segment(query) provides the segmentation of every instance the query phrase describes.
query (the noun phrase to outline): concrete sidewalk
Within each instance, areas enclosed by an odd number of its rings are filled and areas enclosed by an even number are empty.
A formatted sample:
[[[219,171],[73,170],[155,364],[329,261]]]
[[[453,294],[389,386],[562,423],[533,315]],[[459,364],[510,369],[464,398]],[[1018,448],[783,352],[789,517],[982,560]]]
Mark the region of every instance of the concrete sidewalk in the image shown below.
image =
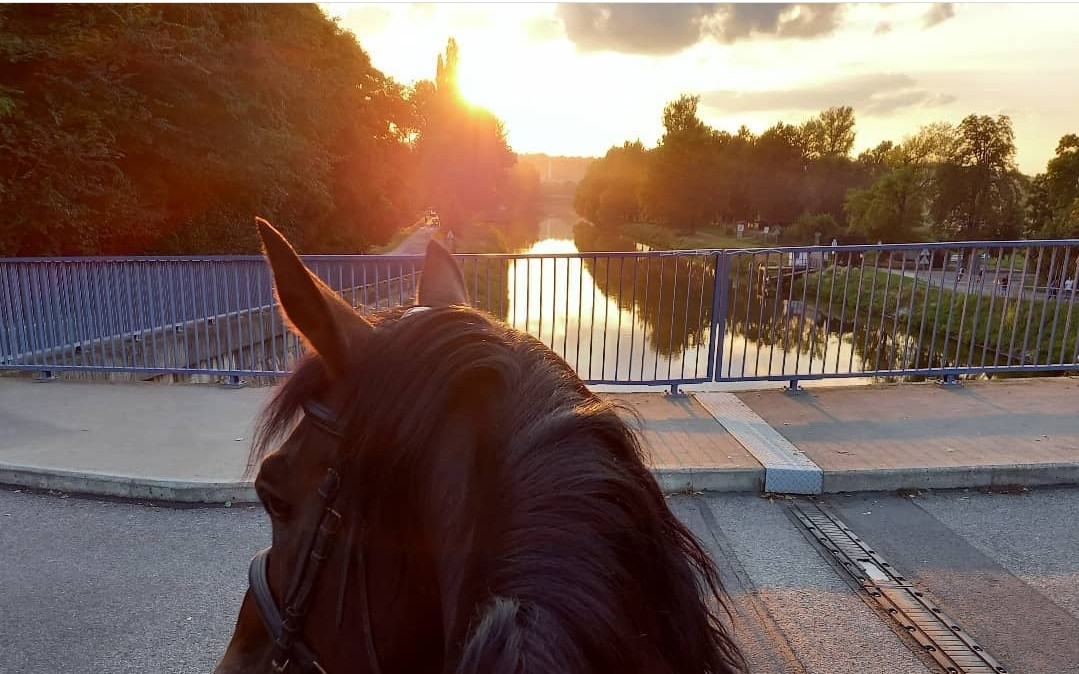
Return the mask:
[[[601,393],[635,411],[642,420],[641,432],[658,480],[665,490],[742,491],[804,493],[1079,483],[1079,378],[1032,378],[970,383],[960,387],[943,387],[932,383],[815,388],[793,396],[778,390],[697,393],[673,397],[658,393]],[[273,388],[222,389],[217,386],[72,382],[36,383],[22,378],[0,378],[0,484],[137,499],[197,503],[252,502],[256,496],[244,475],[255,417]]]

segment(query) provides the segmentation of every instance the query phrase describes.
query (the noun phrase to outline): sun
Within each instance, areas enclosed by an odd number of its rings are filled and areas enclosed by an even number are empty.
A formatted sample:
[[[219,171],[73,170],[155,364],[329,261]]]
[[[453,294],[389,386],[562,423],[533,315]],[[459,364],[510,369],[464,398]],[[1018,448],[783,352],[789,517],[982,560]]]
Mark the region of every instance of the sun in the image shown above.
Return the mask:
[[[458,90],[463,99],[469,104],[489,110],[497,115],[499,108],[504,108],[508,97],[511,93],[498,73],[489,68],[485,68],[482,64],[473,59],[468,60],[462,59],[458,64],[456,79]]]

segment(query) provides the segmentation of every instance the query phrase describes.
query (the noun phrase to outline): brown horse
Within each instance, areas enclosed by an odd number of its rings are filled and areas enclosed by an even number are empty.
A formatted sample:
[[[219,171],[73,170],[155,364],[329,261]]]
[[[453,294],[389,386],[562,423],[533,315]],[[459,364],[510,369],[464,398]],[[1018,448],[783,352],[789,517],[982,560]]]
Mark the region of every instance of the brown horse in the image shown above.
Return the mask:
[[[286,240],[264,220],[258,223],[280,306],[310,353],[278,391],[262,420],[251,463],[262,460],[254,486],[272,521],[272,547],[256,555],[232,640],[216,671],[220,674],[278,671],[421,673],[568,673],[717,674],[744,670],[744,660],[721,622],[722,592],[715,566],[691,533],[675,518],[645,464],[635,435],[613,407],[590,392],[565,362],[542,343],[470,308],[462,275],[452,257],[436,243],[429,244],[416,308],[387,310],[369,321],[354,311],[304,266]],[[282,445],[266,454],[269,444],[287,436]]]

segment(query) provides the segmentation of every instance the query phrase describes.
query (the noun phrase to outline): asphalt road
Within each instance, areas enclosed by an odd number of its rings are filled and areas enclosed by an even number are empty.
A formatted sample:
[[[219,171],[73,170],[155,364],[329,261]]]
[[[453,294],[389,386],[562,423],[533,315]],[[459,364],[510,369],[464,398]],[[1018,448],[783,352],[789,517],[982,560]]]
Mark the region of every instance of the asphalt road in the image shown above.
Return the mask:
[[[268,521],[258,508],[176,509],[0,490],[0,672],[31,674],[140,672],[203,673],[211,670],[226,645],[245,585],[247,561],[269,538]],[[1012,672],[1047,674],[1079,671],[1079,506],[1079,487],[1005,495],[960,491],[903,496],[877,494],[828,497],[827,501],[862,538],[911,578]],[[757,674],[921,673],[936,671],[893,627],[860,599],[793,521],[786,503],[750,495],[672,496],[672,505],[715,555],[730,593],[734,628]]]

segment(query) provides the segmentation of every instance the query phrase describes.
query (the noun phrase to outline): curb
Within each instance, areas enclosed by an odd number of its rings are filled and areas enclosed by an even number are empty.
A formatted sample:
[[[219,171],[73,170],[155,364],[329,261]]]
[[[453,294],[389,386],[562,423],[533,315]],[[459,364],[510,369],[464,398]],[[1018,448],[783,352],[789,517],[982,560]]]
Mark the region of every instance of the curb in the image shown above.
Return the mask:
[[[0,484],[37,489],[58,491],[139,501],[148,500],[186,504],[236,504],[257,503],[258,499],[252,481],[179,480],[113,475],[88,471],[83,472],[39,467],[16,466],[0,463]]]
[[[750,492],[759,493],[764,489],[765,471],[763,467],[717,469],[705,467],[700,468],[653,468],[651,471],[664,494],[701,491],[725,493],[738,492]]]
[[[1011,464],[976,466],[957,466],[824,471],[822,488],[824,493],[977,488],[1015,486],[1031,487],[1073,485],[1079,484],[1079,463],[1039,463],[1035,464]]]
[[[0,463],[0,485],[108,497],[124,500],[198,505],[233,504],[256,504],[258,500],[252,481],[176,480],[21,466]],[[1048,463],[921,468],[901,468],[824,471],[822,493],[880,492],[1022,486],[1031,487],[1079,485],[1079,463]],[[700,468],[654,468],[650,470],[664,494],[692,492],[733,493],[763,493],[765,489],[765,471],[763,467],[716,469]]]

